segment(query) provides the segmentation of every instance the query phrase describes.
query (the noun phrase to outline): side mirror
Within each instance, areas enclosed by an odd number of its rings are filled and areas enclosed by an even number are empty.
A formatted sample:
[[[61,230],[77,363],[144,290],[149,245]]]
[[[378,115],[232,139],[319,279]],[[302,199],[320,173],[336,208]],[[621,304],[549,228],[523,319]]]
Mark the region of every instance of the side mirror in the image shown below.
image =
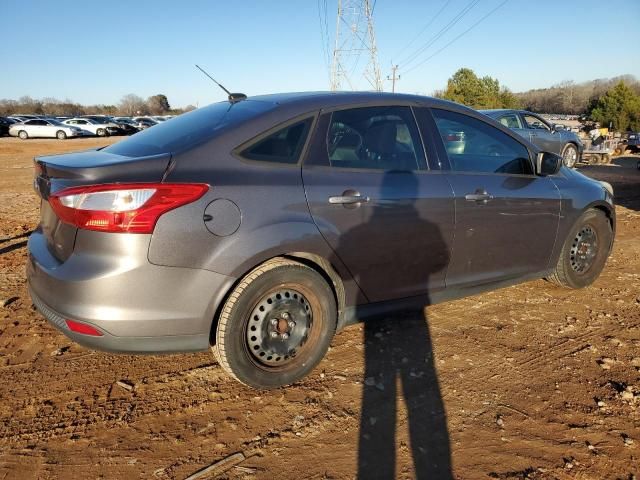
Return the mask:
[[[562,157],[553,153],[547,152],[541,152],[537,154],[536,163],[536,173],[541,176],[556,175],[554,174],[558,173],[563,163]]]

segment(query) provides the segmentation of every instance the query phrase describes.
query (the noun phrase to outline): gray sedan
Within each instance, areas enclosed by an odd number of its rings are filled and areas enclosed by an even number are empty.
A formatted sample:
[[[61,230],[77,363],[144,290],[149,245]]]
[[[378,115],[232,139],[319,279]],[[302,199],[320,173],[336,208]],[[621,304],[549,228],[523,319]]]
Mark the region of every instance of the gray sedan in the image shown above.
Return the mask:
[[[90,347],[109,351],[151,353],[213,350],[222,368],[237,380],[256,388],[273,388],[295,382],[309,373],[325,355],[335,331],[352,323],[399,309],[417,308],[543,277],[568,288],[583,288],[597,279],[609,255],[616,232],[612,187],[565,167],[557,154],[542,151],[500,123],[461,105],[427,97],[363,92],[324,93],[314,92],[247,97],[232,94],[229,100],[187,113],[101,149],[36,158],[34,186],[41,199],[41,221],[28,240],[27,281],[32,300],[39,311],[69,338]]]
[[[513,110],[498,109],[494,110],[480,110],[480,112],[496,120],[505,126],[513,130],[526,139],[543,150],[561,155],[566,166],[572,168],[578,162],[584,148],[583,144],[576,134],[567,130],[561,125],[551,124],[540,116],[531,112],[522,110]]]

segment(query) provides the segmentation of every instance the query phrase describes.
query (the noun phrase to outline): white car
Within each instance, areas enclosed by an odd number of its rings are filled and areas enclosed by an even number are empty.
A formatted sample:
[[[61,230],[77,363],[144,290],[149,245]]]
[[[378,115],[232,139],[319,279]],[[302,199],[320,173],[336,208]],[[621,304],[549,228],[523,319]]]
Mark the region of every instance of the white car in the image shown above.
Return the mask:
[[[63,140],[69,137],[76,137],[83,136],[85,133],[78,127],[66,125],[54,119],[33,119],[14,124],[9,128],[9,135],[18,137],[24,140],[31,138],[56,138]]]
[[[101,123],[95,120],[87,118],[72,118],[62,121],[63,124],[77,127],[90,133],[91,134],[99,136],[105,136],[120,133],[117,124],[111,122],[105,123]]]

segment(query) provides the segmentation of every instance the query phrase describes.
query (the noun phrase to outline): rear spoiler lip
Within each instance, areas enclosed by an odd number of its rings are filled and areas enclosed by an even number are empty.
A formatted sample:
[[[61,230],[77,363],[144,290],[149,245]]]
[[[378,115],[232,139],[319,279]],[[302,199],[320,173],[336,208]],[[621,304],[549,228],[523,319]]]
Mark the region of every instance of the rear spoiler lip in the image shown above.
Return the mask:
[[[50,156],[40,156],[34,158],[36,174],[34,181],[34,187],[39,195],[46,200],[49,195],[67,187],[84,185],[131,182],[163,182],[168,174],[173,163],[171,153],[167,153],[141,157],[125,157],[93,149],[74,153]]]

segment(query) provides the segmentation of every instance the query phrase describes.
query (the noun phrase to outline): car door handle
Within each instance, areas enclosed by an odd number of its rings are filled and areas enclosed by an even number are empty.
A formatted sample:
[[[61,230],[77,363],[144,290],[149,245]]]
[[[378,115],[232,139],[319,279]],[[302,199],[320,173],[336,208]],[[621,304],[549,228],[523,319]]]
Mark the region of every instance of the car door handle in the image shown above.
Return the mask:
[[[361,203],[365,202],[369,202],[370,198],[365,196],[357,195],[344,195],[340,196],[333,196],[329,197],[329,204],[336,204],[349,205]]]
[[[486,203],[494,198],[493,195],[488,194],[486,191],[476,191],[475,193],[471,194],[466,194],[465,196],[465,200],[469,201]]]

